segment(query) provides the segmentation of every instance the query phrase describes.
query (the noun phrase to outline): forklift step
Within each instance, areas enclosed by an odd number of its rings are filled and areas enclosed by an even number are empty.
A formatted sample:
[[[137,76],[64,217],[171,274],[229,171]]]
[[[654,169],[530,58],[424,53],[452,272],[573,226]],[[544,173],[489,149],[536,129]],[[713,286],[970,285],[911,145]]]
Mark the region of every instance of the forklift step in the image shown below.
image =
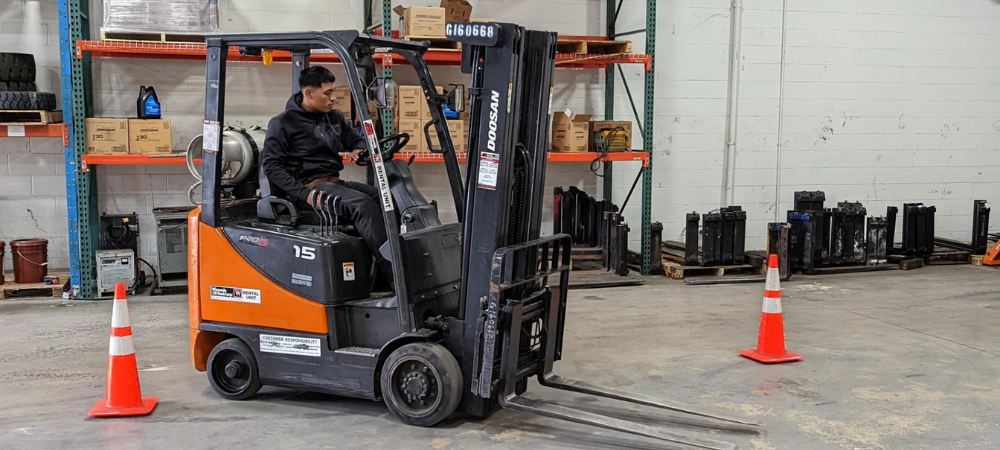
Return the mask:
[[[374,348],[356,347],[346,347],[335,350],[335,353],[340,354],[352,355],[357,356],[375,357],[379,354],[379,349]]]

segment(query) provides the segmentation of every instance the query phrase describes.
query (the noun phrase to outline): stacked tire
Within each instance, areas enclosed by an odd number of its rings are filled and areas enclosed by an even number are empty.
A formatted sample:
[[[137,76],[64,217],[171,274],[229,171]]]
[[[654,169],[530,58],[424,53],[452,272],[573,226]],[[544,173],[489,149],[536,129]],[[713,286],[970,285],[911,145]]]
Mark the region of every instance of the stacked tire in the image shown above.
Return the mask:
[[[37,92],[37,87],[35,83],[36,67],[33,55],[18,53],[0,53],[0,110],[53,110],[57,107],[55,94],[46,92]]]

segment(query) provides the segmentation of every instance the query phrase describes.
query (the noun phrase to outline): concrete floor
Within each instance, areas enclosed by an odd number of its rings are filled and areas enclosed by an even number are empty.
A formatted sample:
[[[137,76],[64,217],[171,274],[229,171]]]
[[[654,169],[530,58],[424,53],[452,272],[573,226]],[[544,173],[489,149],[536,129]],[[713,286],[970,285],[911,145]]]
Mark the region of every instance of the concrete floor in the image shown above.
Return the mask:
[[[564,375],[754,418],[766,423],[760,435],[725,432],[711,436],[754,450],[1000,448],[1000,271],[974,266],[941,266],[912,271],[797,278],[783,285],[788,349],[804,354],[804,362],[767,367],[736,356],[736,351],[755,345],[763,285],[695,286],[654,277],[644,287],[571,292],[565,359],[556,369]],[[187,304],[184,296],[134,298],[129,302],[144,395],[159,395],[160,403],[150,417],[111,420],[85,420],[87,411],[103,394],[111,303],[103,302],[21,301],[0,304],[0,449],[198,449],[207,448],[416,449],[646,449],[679,447],[505,410],[482,422],[452,419],[433,429],[409,428],[394,421],[381,403],[266,388],[255,401],[223,402],[210,388],[206,376],[191,367],[188,354]],[[541,389],[533,385],[528,395],[652,423],[677,421],[677,416]]]

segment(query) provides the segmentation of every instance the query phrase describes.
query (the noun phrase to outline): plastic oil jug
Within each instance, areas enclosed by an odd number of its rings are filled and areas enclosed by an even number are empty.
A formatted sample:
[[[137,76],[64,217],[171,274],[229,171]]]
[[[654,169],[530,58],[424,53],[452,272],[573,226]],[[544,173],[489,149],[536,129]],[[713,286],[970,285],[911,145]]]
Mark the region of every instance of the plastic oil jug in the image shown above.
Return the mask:
[[[153,87],[154,86],[141,86],[139,96],[137,100],[137,119],[161,119],[160,107],[160,103]]]

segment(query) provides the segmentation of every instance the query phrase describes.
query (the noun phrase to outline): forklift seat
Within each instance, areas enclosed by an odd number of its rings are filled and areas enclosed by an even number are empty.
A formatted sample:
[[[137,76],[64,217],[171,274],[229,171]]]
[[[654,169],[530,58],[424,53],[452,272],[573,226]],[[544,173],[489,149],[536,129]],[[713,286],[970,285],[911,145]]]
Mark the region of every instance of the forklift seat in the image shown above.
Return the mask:
[[[385,168],[388,175],[391,192],[400,212],[400,223],[405,226],[407,231],[414,231],[428,227],[441,225],[436,206],[426,200],[417,187],[407,163],[401,160],[395,159],[385,162]]]

